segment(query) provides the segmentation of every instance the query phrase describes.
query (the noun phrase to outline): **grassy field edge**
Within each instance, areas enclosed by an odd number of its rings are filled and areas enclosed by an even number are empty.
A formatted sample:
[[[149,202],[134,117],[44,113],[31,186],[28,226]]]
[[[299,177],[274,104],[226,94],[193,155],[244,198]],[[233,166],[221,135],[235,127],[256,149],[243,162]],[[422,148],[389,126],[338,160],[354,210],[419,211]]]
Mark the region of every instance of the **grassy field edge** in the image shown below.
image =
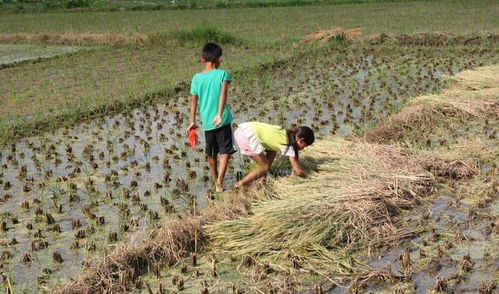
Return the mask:
[[[427,2],[436,0],[322,0],[294,0],[274,1],[241,2],[211,2],[203,3],[194,1],[185,3],[159,4],[147,5],[109,5],[85,6],[86,1],[81,2],[85,5],[77,7],[66,7],[63,2],[60,7],[53,7],[21,3],[3,3],[0,7],[0,14],[36,13],[67,12],[109,12],[132,11],[179,10],[202,9],[220,9],[243,8],[256,8],[289,7],[312,6],[337,5],[380,3],[415,2]]]

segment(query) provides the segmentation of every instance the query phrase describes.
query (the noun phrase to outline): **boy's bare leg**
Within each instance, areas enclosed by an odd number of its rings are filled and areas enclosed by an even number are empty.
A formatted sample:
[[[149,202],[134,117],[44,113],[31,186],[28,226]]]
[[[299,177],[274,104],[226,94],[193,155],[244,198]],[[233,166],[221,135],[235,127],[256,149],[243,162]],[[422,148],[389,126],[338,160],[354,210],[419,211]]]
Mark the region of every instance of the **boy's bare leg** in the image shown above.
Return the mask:
[[[219,167],[217,180],[215,183],[217,192],[223,192],[223,180],[225,176],[228,163],[230,156],[230,154],[220,154],[219,158],[218,167]]]
[[[216,155],[214,156],[208,156],[208,162],[210,171],[211,179],[211,180],[215,185],[217,181],[217,157]]]
[[[257,179],[267,175],[267,173],[271,166],[276,156],[276,152],[271,151],[267,151],[267,154],[262,154],[250,157],[259,165],[254,169],[246,176],[240,181],[235,184],[235,188],[243,186]]]

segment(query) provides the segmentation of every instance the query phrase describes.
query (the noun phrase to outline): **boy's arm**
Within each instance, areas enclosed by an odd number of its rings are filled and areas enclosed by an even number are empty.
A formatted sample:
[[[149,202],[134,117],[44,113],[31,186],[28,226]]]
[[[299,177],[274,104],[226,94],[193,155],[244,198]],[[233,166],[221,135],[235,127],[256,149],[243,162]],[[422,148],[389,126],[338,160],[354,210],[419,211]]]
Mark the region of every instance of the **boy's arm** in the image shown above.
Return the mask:
[[[298,176],[303,178],[307,178],[308,177],[306,173],[303,170],[299,164],[297,159],[295,158],[297,157],[289,156],[290,163],[291,163],[294,174]]]
[[[219,103],[217,115],[214,118],[211,123],[216,127],[221,124],[222,120],[222,116],[225,105],[226,104],[228,89],[229,82],[227,81],[223,81],[221,88],[219,100]]]
[[[187,134],[192,128],[196,128],[195,120],[197,108],[198,96],[196,95],[191,95],[190,112],[189,126],[188,127],[186,130]]]

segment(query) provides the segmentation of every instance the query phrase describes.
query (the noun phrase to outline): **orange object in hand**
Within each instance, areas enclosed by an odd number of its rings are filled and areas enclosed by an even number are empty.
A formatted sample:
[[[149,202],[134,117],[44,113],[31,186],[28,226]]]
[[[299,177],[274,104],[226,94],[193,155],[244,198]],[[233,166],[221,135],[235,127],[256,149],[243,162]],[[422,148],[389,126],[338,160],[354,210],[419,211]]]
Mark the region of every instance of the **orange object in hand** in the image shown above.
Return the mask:
[[[198,139],[197,134],[195,128],[191,128],[189,132],[188,138],[189,140],[190,148],[194,150]]]

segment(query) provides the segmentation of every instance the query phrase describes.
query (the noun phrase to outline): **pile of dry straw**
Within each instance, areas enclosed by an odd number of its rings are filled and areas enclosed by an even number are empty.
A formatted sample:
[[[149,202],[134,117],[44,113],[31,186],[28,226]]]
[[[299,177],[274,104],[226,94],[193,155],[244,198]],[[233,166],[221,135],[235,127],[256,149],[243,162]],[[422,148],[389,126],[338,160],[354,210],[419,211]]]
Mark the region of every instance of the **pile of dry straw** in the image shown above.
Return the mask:
[[[358,28],[344,30],[340,28],[331,28],[333,29],[320,30],[316,32],[306,35],[302,42],[318,41],[324,43],[333,40],[339,40],[337,39],[344,40],[350,42],[358,38],[362,35],[362,29]]]
[[[417,136],[422,137],[426,137],[430,136],[434,127],[442,123],[448,124],[452,121],[482,118],[499,118],[499,66],[489,66],[462,72],[453,77],[457,85],[442,93],[422,96],[415,98],[408,102],[402,111],[383,122],[378,126],[367,133],[365,137],[368,141],[381,143],[398,142],[410,131]]]
[[[271,200],[253,203],[251,216],[220,222],[207,226],[207,232],[214,246],[218,246],[240,255],[282,255],[288,253],[304,258],[331,250],[373,245],[388,241],[400,233],[392,223],[392,219],[400,210],[412,207],[418,199],[431,191],[435,178],[426,168],[431,159],[410,154],[404,149],[390,145],[380,145],[357,141],[353,142],[335,138],[319,141],[305,153],[307,157],[317,163],[318,173],[313,174],[309,179],[285,178],[271,181],[269,191],[272,196]]]

